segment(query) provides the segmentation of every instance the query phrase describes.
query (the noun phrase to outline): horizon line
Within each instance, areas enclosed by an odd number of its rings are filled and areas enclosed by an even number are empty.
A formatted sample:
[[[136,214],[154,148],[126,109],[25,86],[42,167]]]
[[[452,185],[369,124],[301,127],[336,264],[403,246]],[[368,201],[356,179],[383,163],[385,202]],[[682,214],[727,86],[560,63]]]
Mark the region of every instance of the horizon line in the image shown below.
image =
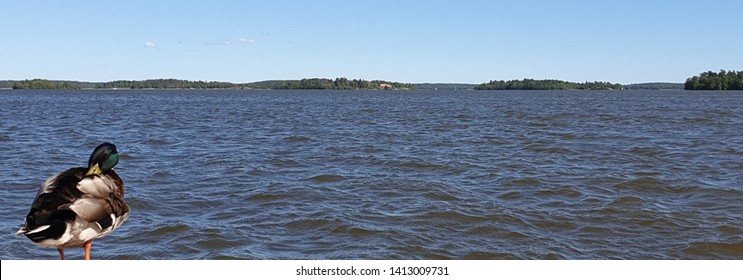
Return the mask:
[[[11,81],[42,80],[62,82],[99,83],[103,83],[119,81],[136,81],[159,80],[174,80],[194,82],[215,82],[237,84],[246,84],[270,81],[291,81],[307,79],[327,79],[332,80],[340,78],[345,78],[351,80],[384,81],[407,84],[460,84],[475,85],[484,84],[493,81],[500,81],[523,80],[529,79],[532,80],[553,80],[577,83],[590,82],[604,82],[623,85],[630,85],[656,83],[682,84],[686,81],[652,81],[623,83],[619,83],[608,81],[602,81],[598,80],[592,81],[587,80],[579,82],[558,79],[556,78],[532,78],[510,79],[493,79],[483,82],[476,83],[468,82],[405,82],[392,80],[378,79],[349,78],[345,77],[334,77],[336,78],[319,77],[292,79],[269,79],[246,82],[239,82],[219,80],[212,80],[198,79],[194,80],[190,79],[174,78],[157,78],[135,79],[116,79],[105,81],[93,81],[70,79],[59,79],[37,78],[13,79],[0,79],[0,81],[10,82]]]

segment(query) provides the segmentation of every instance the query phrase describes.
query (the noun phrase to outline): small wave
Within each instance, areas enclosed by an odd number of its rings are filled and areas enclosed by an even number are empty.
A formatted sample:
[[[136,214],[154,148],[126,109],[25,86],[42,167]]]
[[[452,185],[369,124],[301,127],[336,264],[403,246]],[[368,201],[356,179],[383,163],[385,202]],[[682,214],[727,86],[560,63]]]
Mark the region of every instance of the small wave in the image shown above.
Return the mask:
[[[448,166],[439,164],[423,162],[419,161],[408,161],[406,162],[399,162],[394,165],[396,165],[400,167],[413,169],[430,170],[437,170],[448,169]]]
[[[734,155],[743,156],[743,151],[730,148],[727,149],[723,151],[726,154],[730,155]]]
[[[507,191],[509,192],[505,192],[497,196],[498,199],[507,200],[518,200],[527,196],[527,194],[522,191]]]
[[[648,228],[653,227],[659,229],[668,229],[679,228],[680,226],[679,224],[675,223],[668,219],[664,218],[652,217],[654,218],[647,219],[643,219],[635,220],[636,223],[641,226],[644,227]]]
[[[655,176],[662,175],[662,173],[655,171],[637,171],[639,172],[635,172],[633,175],[640,177],[650,177]]]
[[[578,135],[577,135],[573,133],[561,133],[557,135],[564,140],[573,140],[578,138]]]
[[[739,228],[734,227],[725,225],[721,226],[718,226],[716,229],[720,232],[725,234],[734,235],[739,235],[743,233],[743,230],[742,230]]]
[[[331,224],[335,223],[335,221],[326,219],[305,219],[301,220],[296,220],[288,223],[285,225],[289,228],[304,229],[313,229],[322,228]]]
[[[155,146],[160,146],[164,145],[169,144],[169,142],[165,140],[159,139],[148,139],[143,142],[143,144]]]
[[[299,167],[304,166],[304,165],[296,161],[289,159],[281,159],[277,158],[272,160],[271,159],[270,163],[275,166],[282,167]]]
[[[539,186],[544,184],[545,183],[541,180],[536,178],[521,178],[517,179],[513,179],[509,181],[508,181],[507,185],[524,187],[533,186]]]
[[[539,204],[540,207],[558,209],[565,209],[570,207],[574,204],[564,201],[558,201],[552,200],[554,201],[547,201]]]
[[[383,233],[383,231],[373,230],[358,227],[350,226],[342,225],[344,226],[339,226],[333,229],[332,232],[335,233],[340,233],[353,235],[358,236],[367,236],[378,235]]]
[[[739,259],[743,258],[743,242],[728,243],[720,242],[695,242],[690,244],[687,248],[683,249],[685,253],[696,256],[712,258],[731,259]]]
[[[683,120],[685,123],[692,124],[710,124],[714,123],[714,120],[704,117],[684,117]]]
[[[572,231],[580,227],[574,222],[566,218],[556,218],[542,217],[544,218],[534,221],[530,222],[529,224],[541,230],[544,230],[550,232],[568,231]]]
[[[424,220],[443,220],[449,222],[478,222],[483,221],[487,219],[486,217],[476,216],[469,215],[461,213],[457,211],[430,211],[420,216]]]
[[[362,147],[362,151],[365,153],[374,154],[378,153],[387,152],[388,150],[388,149],[381,147],[379,147],[368,145]]]
[[[232,256],[220,254],[213,257],[214,260],[244,260],[247,258],[243,257]]]
[[[529,122],[527,125],[530,127],[535,127],[540,128],[547,127],[550,125],[544,122]]]
[[[124,160],[124,161],[128,160],[132,160],[136,158],[135,157],[130,155],[129,153],[123,153],[119,154],[120,156],[120,160]]]
[[[521,258],[516,255],[509,253],[484,252],[482,251],[473,251],[475,252],[470,252],[461,257],[461,259],[468,260],[517,260]]]
[[[561,187],[556,189],[542,190],[536,193],[537,196],[542,197],[561,197],[574,198],[578,198],[583,196],[583,193],[580,192],[571,187]]]
[[[152,177],[157,179],[168,178],[173,176],[173,174],[167,171],[156,171],[153,175],[152,173]]]
[[[539,153],[554,154],[561,154],[565,155],[574,154],[576,153],[572,150],[564,148],[557,147],[553,147],[541,144],[531,144],[526,147],[527,151],[528,150]]]
[[[613,230],[610,229],[605,227],[589,226],[583,226],[578,229],[578,232],[593,235],[605,235],[613,233]]]
[[[497,228],[492,226],[478,226],[470,228],[469,228],[466,233],[482,236],[488,236],[501,231]]]
[[[173,235],[178,233],[187,232],[191,230],[191,229],[192,228],[187,225],[182,224],[178,224],[176,225],[172,225],[164,226],[157,228],[146,234],[147,235],[155,236],[166,235]]]
[[[529,236],[525,234],[518,232],[509,232],[506,236],[507,239],[521,239],[528,238]]]
[[[558,260],[565,259],[565,257],[559,254],[555,253],[548,253],[541,258],[544,260]]]
[[[250,201],[274,201],[283,199],[289,196],[281,194],[256,194],[246,198]]]
[[[607,205],[609,206],[614,207],[638,206],[641,206],[646,202],[641,198],[633,196],[623,196],[625,197],[620,197],[615,199]]]
[[[457,201],[461,199],[457,197],[448,193],[443,192],[439,191],[433,191],[425,194],[425,196],[429,198],[433,201]]]
[[[668,192],[671,188],[671,186],[665,182],[651,177],[644,177],[640,178],[634,179],[620,183],[614,186],[615,188],[636,191],[640,192],[655,193],[659,193]]]
[[[629,149],[630,153],[648,157],[655,157],[663,155],[667,153],[664,149],[660,148],[650,147],[633,147]]]
[[[308,179],[307,180],[319,183],[327,183],[338,182],[346,180],[344,176],[332,174],[323,174],[315,176],[314,176]]]
[[[287,137],[283,138],[284,141],[292,143],[299,142],[306,142],[311,141],[311,138],[303,136],[289,136],[291,137]]]
[[[218,250],[242,246],[244,242],[232,241],[226,240],[222,238],[210,237],[205,240],[201,240],[195,243],[195,246],[203,249],[210,250]]]
[[[126,200],[127,204],[133,209],[142,210],[147,210],[158,209],[157,204],[147,200],[139,198],[140,197],[130,197],[132,198],[127,197]]]

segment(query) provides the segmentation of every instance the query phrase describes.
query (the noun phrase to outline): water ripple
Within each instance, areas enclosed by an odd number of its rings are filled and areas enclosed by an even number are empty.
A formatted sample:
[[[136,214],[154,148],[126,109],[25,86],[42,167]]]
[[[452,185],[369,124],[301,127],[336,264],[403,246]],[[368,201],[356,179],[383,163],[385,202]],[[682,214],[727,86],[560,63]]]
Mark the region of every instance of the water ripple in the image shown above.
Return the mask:
[[[657,92],[520,92],[246,91],[129,91],[5,91],[0,94],[0,204],[0,222],[5,229],[17,229],[43,179],[72,166],[85,166],[91,148],[103,141],[116,142],[121,157],[116,169],[125,180],[132,213],[126,224],[95,244],[94,258],[114,259],[743,259],[743,209],[743,162],[743,95],[738,93],[669,91]],[[55,259],[57,252],[36,247],[23,237],[2,239],[1,259]],[[37,114],[60,106],[68,108],[53,115]],[[70,250],[70,258],[82,258],[82,250]],[[117,113],[101,116],[102,111]]]

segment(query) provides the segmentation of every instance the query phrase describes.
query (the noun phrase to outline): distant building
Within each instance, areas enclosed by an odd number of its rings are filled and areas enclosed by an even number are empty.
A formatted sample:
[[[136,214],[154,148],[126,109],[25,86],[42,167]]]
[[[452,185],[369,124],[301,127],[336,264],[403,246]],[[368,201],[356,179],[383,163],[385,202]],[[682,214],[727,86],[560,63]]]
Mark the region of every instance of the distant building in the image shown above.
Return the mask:
[[[379,85],[379,88],[382,89],[386,90],[388,89],[392,89],[393,87],[392,85],[385,83],[383,83]]]

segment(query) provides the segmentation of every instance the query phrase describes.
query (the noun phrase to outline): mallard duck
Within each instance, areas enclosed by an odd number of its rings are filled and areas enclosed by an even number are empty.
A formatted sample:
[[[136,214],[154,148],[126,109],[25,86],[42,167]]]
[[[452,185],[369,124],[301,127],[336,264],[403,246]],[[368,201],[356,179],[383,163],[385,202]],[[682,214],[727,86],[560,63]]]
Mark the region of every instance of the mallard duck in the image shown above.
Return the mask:
[[[57,247],[61,259],[64,260],[64,248],[79,247],[84,247],[86,260],[90,260],[90,252],[93,240],[107,235],[123,224],[128,217],[130,209],[124,200],[124,185],[122,180],[113,169],[118,162],[119,156],[115,145],[110,143],[104,143],[95,148],[89,159],[87,168],[83,167],[72,168],[49,178],[43,183],[34,201],[22,227],[17,231],[16,235],[24,235],[36,243],[44,247]]]

